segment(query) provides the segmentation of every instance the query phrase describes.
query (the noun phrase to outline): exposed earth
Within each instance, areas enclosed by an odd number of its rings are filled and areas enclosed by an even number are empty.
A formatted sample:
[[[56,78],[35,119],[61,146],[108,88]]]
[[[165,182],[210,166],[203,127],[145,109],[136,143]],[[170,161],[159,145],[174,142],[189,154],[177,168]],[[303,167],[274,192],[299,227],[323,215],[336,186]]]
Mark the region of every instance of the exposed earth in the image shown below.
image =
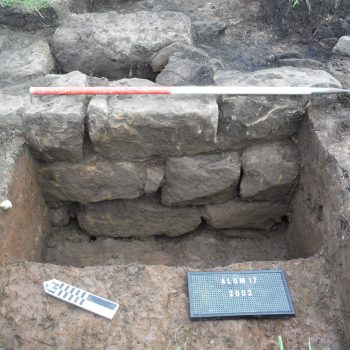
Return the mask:
[[[28,92],[29,86],[134,86],[175,85],[300,86],[350,88],[350,3],[341,0],[336,7],[325,0],[313,0],[310,14],[305,3],[292,9],[289,1],[217,0],[206,2],[195,0],[121,0],[65,1],[55,0],[47,9],[29,12],[17,7],[0,7],[0,240],[0,350],[25,349],[145,349],[149,350],[226,349],[279,349],[278,336],[282,336],[285,349],[342,350],[350,350],[350,94],[309,97],[239,96],[201,97],[123,96],[77,96],[31,97]],[[192,321],[189,314],[186,275],[188,271],[227,271],[276,268],[285,271],[296,313],[292,318],[238,318]],[[120,303],[120,308],[113,320],[109,321],[46,295],[42,283],[54,278]]]

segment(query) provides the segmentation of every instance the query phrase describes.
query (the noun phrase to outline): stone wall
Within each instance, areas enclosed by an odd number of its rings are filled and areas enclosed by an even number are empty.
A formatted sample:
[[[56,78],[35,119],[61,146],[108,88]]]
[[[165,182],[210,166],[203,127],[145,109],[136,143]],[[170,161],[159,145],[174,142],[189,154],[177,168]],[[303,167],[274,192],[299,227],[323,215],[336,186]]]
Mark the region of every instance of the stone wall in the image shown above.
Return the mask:
[[[308,98],[284,97],[252,97],[236,96],[210,97],[140,96],[98,96],[94,97],[74,96],[35,97],[25,106],[21,115],[25,136],[34,156],[40,161],[38,177],[45,199],[49,202],[54,225],[67,223],[70,217],[76,217],[81,228],[91,235],[119,237],[159,235],[177,236],[192,231],[205,222],[217,229],[228,228],[270,230],[289,213],[289,202],[298,181],[300,162],[295,140],[300,120],[304,117],[306,107],[310,102]],[[249,73],[217,71],[215,81],[217,85],[324,86],[340,87],[339,82],[324,71],[284,67]],[[65,75],[49,75],[44,78],[44,85],[61,85],[84,86],[97,82],[78,72],[72,72]],[[113,82],[102,82],[109,85],[153,85],[150,81],[138,79],[125,79]],[[313,105],[318,105],[319,99],[312,99]]]

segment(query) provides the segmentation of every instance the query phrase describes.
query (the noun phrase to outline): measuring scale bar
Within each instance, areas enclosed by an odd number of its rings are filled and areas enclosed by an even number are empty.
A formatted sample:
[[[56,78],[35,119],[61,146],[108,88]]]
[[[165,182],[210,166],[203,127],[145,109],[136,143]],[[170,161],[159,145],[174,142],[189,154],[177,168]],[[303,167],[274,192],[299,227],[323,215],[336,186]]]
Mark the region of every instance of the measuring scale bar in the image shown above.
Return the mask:
[[[54,297],[86,310],[112,320],[120,305],[109,300],[93,294],[81,289],[65,283],[55,279],[43,282],[45,292],[50,295]]]

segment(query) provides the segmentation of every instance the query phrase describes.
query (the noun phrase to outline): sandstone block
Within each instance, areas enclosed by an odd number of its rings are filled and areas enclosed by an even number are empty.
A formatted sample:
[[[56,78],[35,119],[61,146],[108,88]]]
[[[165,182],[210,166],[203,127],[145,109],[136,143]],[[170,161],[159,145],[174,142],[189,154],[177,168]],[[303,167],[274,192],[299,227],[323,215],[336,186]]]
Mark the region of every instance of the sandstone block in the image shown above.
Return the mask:
[[[114,79],[128,77],[130,69],[134,66],[147,64],[152,55],[164,47],[176,42],[192,44],[191,29],[191,23],[189,17],[179,12],[155,12],[141,11],[127,14],[119,14],[115,12],[103,13],[92,13],[73,15],[69,18],[55,31],[52,44],[56,58],[61,68],[66,72],[79,70],[87,74],[91,73]]]
[[[226,27],[227,27],[227,23],[223,21],[218,18],[210,18],[212,19],[200,20],[194,21],[192,25],[193,25],[195,33],[196,39],[201,41],[206,40],[212,40],[219,35],[224,32]]]
[[[1,68],[0,83],[0,88],[9,85],[19,84],[19,83],[33,79],[48,74],[56,67],[47,41],[43,39],[29,41],[28,43],[24,41],[19,42],[20,48],[8,48],[0,53]]]
[[[43,96],[41,97],[33,97],[30,103],[27,104],[23,113],[23,120],[26,127],[26,140],[36,158],[47,161],[58,160],[80,161],[83,157],[82,148],[83,142],[84,126],[88,96]],[[43,86],[88,86],[88,77],[80,72],[72,72],[65,75],[48,75],[43,78]]]
[[[187,60],[198,63],[207,64],[211,64],[215,69],[223,68],[222,63],[216,59],[211,58],[206,52],[194,46],[182,43],[174,43],[164,48],[152,56],[151,62],[151,66],[154,72],[160,72],[168,64],[170,59]]]
[[[109,98],[101,97],[94,97],[91,101],[88,108],[88,120],[89,134],[95,151],[110,159],[126,160],[139,159],[155,156],[173,156],[188,155],[208,152],[214,149],[216,144],[216,135],[218,120],[218,106],[214,97],[135,95],[126,97],[114,96]],[[154,84],[146,80],[133,79],[118,81],[114,84],[135,85],[147,85]]]
[[[292,191],[296,186],[300,165],[299,155],[295,144],[291,141],[276,141],[274,142],[250,147],[245,150],[242,155],[242,161],[243,175],[240,187],[240,197],[244,200],[264,201],[275,202],[288,201]]]
[[[157,235],[178,236],[194,230],[201,222],[199,210],[195,208],[171,208],[163,206],[154,198],[142,198],[131,200],[121,200],[107,201],[81,206],[77,216],[79,224],[82,228],[91,234],[115,237],[129,237],[133,236],[142,237]]]
[[[162,203],[166,205],[205,204],[226,201],[234,198],[237,194],[237,188],[240,177],[241,169],[239,157],[236,152],[229,152],[225,153],[206,155],[201,155],[190,157],[168,158],[166,166],[166,178],[165,183],[162,188]]]
[[[338,53],[346,56],[350,56],[350,36],[342,36],[338,41],[336,45],[333,49],[334,54],[335,53]]]
[[[245,202],[237,200],[232,200],[221,204],[207,205],[201,210],[202,216],[209,224],[215,228],[223,229],[224,228],[253,229],[257,229],[270,230],[274,224],[280,222],[282,217],[288,213],[288,205],[284,204],[277,204],[266,202]]]
[[[54,208],[49,208],[49,215],[50,221],[53,226],[64,226],[68,224],[70,220],[69,208],[65,206],[60,206],[62,207]]]
[[[65,162],[53,162],[47,163],[41,166],[38,172],[39,181],[46,200],[55,201],[70,201],[82,203],[96,202],[105,200],[118,199],[130,199],[139,197],[146,193],[151,193],[157,191],[163,179],[164,173],[163,167],[154,162],[111,162],[101,159],[92,158],[79,163]]]
[[[223,96],[221,104],[221,116],[219,124],[218,140],[221,148],[228,149],[240,148],[253,140],[266,140],[277,139],[289,136],[298,131],[299,122],[303,117],[305,113],[305,108],[311,97],[309,96],[302,97],[292,96]],[[282,67],[257,71],[252,73],[244,73],[236,71],[226,72],[218,71],[215,77],[215,85],[248,86],[289,86],[332,87],[341,88],[341,83],[326,72],[321,70],[313,70],[305,68]],[[321,101],[333,100],[332,96],[312,99],[313,104],[317,104]]]
[[[156,78],[156,83],[167,86],[195,85],[204,85],[202,86],[211,85],[213,82],[214,70],[213,66],[184,59],[182,60],[174,58],[171,58],[166,66]]]

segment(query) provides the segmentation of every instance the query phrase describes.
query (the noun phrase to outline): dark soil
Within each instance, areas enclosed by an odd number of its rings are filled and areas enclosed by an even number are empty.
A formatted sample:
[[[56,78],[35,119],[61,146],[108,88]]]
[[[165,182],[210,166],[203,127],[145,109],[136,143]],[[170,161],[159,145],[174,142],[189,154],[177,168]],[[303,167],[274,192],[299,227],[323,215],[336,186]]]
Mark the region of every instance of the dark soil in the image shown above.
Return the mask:
[[[0,6],[0,24],[7,25],[19,28],[30,30],[34,30],[51,26],[56,26],[58,23],[58,16],[55,10],[51,7],[44,9],[40,10],[40,12],[27,12],[19,8],[15,9],[11,7],[4,7]]]
[[[282,229],[268,234],[263,231],[235,230],[223,230],[227,234],[233,235],[236,237],[228,237],[221,231],[205,228],[200,229],[190,234],[175,238],[161,237],[154,237],[146,239],[117,239],[89,237],[79,231],[78,226],[73,223],[68,226],[57,229],[50,233],[47,240],[47,247],[44,251],[44,261],[60,265],[70,265],[79,267],[97,265],[116,265],[133,264],[179,266],[188,266],[194,268],[210,268],[218,266],[224,266],[243,261],[285,260],[289,258],[287,239]]]
[[[271,25],[280,35],[297,34],[304,38],[313,38],[320,39],[334,37],[339,37],[348,34],[350,29],[350,23],[349,19],[350,11],[350,2],[346,0],[309,0],[311,10],[307,5],[306,1],[302,0],[299,6],[293,7],[291,0],[262,0],[264,17],[267,23]]]

